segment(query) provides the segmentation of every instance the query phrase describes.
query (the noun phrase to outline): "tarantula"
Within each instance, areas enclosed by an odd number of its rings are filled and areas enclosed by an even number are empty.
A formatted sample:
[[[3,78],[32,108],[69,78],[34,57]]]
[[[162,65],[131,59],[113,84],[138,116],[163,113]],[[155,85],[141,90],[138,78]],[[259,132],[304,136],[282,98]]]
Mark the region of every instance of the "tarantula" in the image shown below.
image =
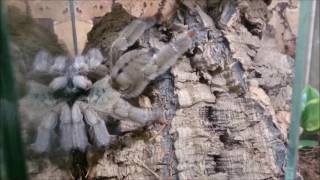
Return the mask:
[[[106,60],[98,49],[91,49],[85,56],[79,55],[72,60],[64,56],[60,56],[53,58],[45,51],[41,51],[36,55],[31,76],[35,81],[29,81],[29,92],[26,98],[37,98],[37,102],[27,105],[25,112],[31,118],[40,119],[40,125],[38,125],[35,141],[30,148],[39,153],[48,152],[53,138],[58,133],[60,147],[66,151],[77,149],[84,152],[92,141],[97,147],[104,147],[110,145],[111,137],[106,127],[105,122],[109,116],[116,119],[129,119],[137,122],[143,125],[147,125],[161,118],[162,116],[162,111],[156,107],[149,109],[136,107],[127,102],[126,99],[139,96],[148,84],[175,64],[177,59],[191,47],[196,33],[191,30],[180,34],[175,40],[159,49],[151,48],[150,49],[144,48],[126,52],[127,49],[134,44],[141,35],[156,22],[155,18],[146,18],[144,19],[136,19],[128,25],[120,32],[119,36],[111,45],[109,58],[112,62],[111,71],[109,75],[104,64]],[[33,108],[39,110],[42,108],[50,110],[41,113],[41,117],[36,113],[28,112],[28,108]],[[87,133],[89,131],[89,138],[93,141],[88,140]]]

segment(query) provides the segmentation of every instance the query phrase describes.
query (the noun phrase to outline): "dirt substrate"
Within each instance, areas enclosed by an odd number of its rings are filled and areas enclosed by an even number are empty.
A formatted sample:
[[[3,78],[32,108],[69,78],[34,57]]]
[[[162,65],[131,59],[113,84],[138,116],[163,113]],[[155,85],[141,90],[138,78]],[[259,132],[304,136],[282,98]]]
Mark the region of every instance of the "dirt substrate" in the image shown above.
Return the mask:
[[[299,158],[298,167],[301,174],[305,180],[319,180],[320,178],[320,146],[316,146],[318,147],[300,149],[299,152]]]

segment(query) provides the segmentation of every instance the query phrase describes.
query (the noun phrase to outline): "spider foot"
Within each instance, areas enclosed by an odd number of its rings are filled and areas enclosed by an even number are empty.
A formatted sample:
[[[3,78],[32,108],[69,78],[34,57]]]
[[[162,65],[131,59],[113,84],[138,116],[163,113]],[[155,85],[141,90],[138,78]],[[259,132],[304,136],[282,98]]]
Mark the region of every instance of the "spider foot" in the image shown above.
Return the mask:
[[[56,127],[58,119],[58,114],[52,111],[44,118],[37,130],[37,134],[35,142],[31,145],[31,150],[32,148],[35,152],[42,153],[48,151],[54,135],[54,128]]]

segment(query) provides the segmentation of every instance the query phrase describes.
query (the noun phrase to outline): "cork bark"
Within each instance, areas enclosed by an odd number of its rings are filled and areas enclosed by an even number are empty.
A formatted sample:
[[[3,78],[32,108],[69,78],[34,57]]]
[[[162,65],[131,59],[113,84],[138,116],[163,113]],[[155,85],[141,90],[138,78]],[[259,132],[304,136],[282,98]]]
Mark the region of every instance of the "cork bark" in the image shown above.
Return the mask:
[[[154,81],[143,94],[163,107],[166,115],[167,125],[155,125],[137,134],[134,133],[123,137],[123,146],[119,149],[107,149],[93,167],[90,176],[99,179],[218,179],[283,179],[283,169],[286,153],[286,126],[281,126],[283,122],[276,115],[279,111],[288,112],[290,97],[293,59],[278,50],[273,27],[268,24],[268,17],[270,12],[267,5],[264,1],[258,1],[254,4],[248,1],[233,5],[235,9],[234,19],[244,16],[241,22],[230,20],[224,25],[216,27],[221,34],[225,44],[218,47],[222,53],[233,61],[240,61],[247,77],[248,88],[244,94],[232,90],[231,84],[238,79],[231,80],[222,74],[229,72],[213,74],[208,71],[197,69],[192,59],[183,56],[172,69]],[[89,35],[88,48],[93,44],[99,47],[106,45],[99,37],[108,35],[107,31],[110,26],[101,24],[95,28],[105,31],[103,33],[93,30]],[[213,17],[220,15],[216,11],[212,15],[216,24],[222,23]],[[197,1],[204,9],[211,5]],[[263,28],[258,27],[254,22],[262,22]],[[225,1],[219,3],[222,8],[224,3],[229,4]],[[127,125],[119,125],[125,129]],[[106,19],[113,15],[107,14]],[[108,44],[105,53],[108,53]],[[174,7],[179,9],[179,4]]]
[[[30,176],[34,179],[120,179],[126,180],[137,179],[178,179],[182,180],[195,179],[241,179],[282,179],[286,152],[287,125],[290,111],[289,107],[291,92],[293,59],[285,53],[292,56],[292,52],[279,49],[285,45],[279,43],[277,27],[268,22],[272,16],[270,6],[276,7],[274,1],[271,6],[269,1],[260,0],[254,1],[247,0],[239,1],[224,0],[206,1],[199,0],[195,1],[213,20],[215,25],[213,32],[214,40],[203,44],[204,49],[216,50],[213,59],[215,67],[211,65],[204,50],[199,56],[205,62],[197,63],[196,55],[188,52],[171,69],[151,83],[139,98],[129,100],[134,104],[142,106],[150,106],[157,105],[162,107],[165,115],[166,123],[153,125],[137,129],[134,123],[126,121],[114,121],[117,126],[108,124],[109,131],[118,137],[116,141],[108,148],[102,151],[90,150],[84,154],[78,154],[74,152],[62,157],[64,161],[56,162],[59,157],[32,157],[28,162]],[[163,0],[145,1],[141,0],[134,4],[130,1],[119,1],[123,6],[116,6],[96,24],[88,35],[88,42],[84,51],[92,47],[99,48],[107,58],[110,44],[116,38],[119,31],[132,20],[140,16],[148,16],[161,13],[161,23],[166,24],[171,19],[178,16],[177,12],[183,5],[172,0]],[[138,42],[146,47],[154,46],[161,47],[163,43],[143,35]],[[237,62],[241,64],[240,74],[244,76],[245,82],[239,76],[239,72],[232,70],[230,65]],[[189,15],[186,23],[197,22],[197,19]],[[162,29],[165,37],[172,32]],[[285,41],[289,46],[291,41]]]

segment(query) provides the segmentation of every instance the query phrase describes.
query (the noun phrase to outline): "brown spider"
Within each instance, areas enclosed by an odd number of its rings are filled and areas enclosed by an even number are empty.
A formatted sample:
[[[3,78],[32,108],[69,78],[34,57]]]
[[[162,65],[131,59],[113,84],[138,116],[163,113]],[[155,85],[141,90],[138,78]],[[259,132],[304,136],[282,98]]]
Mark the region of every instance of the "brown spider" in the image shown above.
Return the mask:
[[[53,58],[45,51],[41,51],[36,55],[34,63],[33,70],[30,74],[32,78],[37,79],[38,82],[34,81],[29,81],[29,92],[20,102],[20,106],[23,116],[33,120],[37,128],[37,134],[34,142],[31,146],[33,150],[39,153],[46,152],[50,149],[55,134],[58,134],[60,145],[64,151],[69,151],[75,148],[84,152],[91,142],[93,142],[98,147],[104,147],[110,145],[111,137],[106,127],[105,122],[108,116],[117,119],[129,119],[143,125],[147,125],[162,117],[162,111],[158,108],[153,108],[149,109],[136,107],[127,102],[125,98],[131,98],[139,96],[148,84],[175,64],[178,58],[192,46],[195,35],[195,31],[189,31],[182,33],[173,41],[165,45],[158,50],[144,48],[136,50],[126,51],[129,47],[133,45],[144,32],[155,24],[155,18],[136,19],[128,25],[119,33],[119,37],[113,42],[110,51],[111,60],[113,64],[109,75],[104,64],[105,59],[98,49],[91,49],[85,56],[79,55],[71,60],[64,56],[60,56]],[[87,137],[87,126],[89,129],[89,138]],[[93,141],[89,141],[90,137]]]

